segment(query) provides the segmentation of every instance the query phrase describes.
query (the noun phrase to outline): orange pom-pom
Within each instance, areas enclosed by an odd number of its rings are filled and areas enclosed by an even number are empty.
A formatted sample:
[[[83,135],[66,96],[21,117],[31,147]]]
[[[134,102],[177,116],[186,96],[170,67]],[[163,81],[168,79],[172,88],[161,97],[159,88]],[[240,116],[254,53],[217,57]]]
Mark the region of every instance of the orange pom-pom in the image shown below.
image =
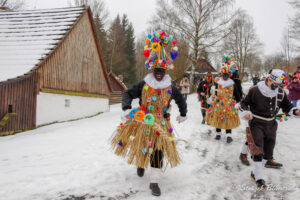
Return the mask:
[[[150,40],[148,39],[146,39],[145,42],[147,44],[149,44]]]

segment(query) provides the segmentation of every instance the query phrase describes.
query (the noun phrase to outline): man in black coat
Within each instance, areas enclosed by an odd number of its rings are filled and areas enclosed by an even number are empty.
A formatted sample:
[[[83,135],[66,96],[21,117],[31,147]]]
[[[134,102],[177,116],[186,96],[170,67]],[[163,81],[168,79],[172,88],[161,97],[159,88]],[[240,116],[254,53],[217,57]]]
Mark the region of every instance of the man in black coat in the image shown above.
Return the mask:
[[[273,158],[273,152],[276,140],[277,123],[275,118],[280,108],[285,113],[287,113],[292,116],[299,117],[300,115],[300,110],[294,107],[289,101],[286,94],[279,86],[285,78],[284,71],[277,69],[271,70],[265,81],[258,82],[257,86],[251,88],[248,94],[241,102],[240,108],[241,112],[240,116],[242,119],[249,120],[249,126],[251,134],[255,144],[255,148],[261,150],[256,152],[250,148],[250,151],[253,157],[254,165],[253,173],[251,171],[251,177],[256,180],[257,187],[261,189],[266,190],[267,187],[262,177],[262,170],[263,166],[267,165],[275,167],[281,167],[282,164],[275,162]]]
[[[198,86],[197,91],[199,98],[200,103],[201,101],[201,112],[203,117],[202,124],[205,124],[205,120],[204,120],[206,113],[207,108],[208,110],[209,104],[207,102],[208,99],[211,95],[210,91],[212,86],[213,86],[213,81],[211,72],[208,72],[205,77],[205,79],[200,82]]]
[[[131,104],[133,99],[139,98],[139,103],[141,106],[142,98],[142,91],[145,84],[149,85],[152,89],[163,89],[171,86],[171,99],[175,99],[175,102],[178,106],[180,114],[176,119],[179,124],[183,122],[187,119],[186,115],[187,111],[187,105],[182,95],[175,85],[172,85],[171,78],[167,73],[166,75],[166,69],[160,68],[154,68],[152,73],[149,73],[145,78],[123,93],[122,98],[122,108],[123,112],[121,117],[124,121],[128,119],[129,113],[132,107]],[[158,183],[161,176],[161,169],[163,165],[163,152],[156,150],[151,154],[150,159],[151,170],[150,175],[150,189],[152,190],[152,194],[156,196],[160,196],[161,194],[160,187],[159,189]],[[141,178],[144,174],[144,168],[137,168],[137,173]],[[163,113],[163,117],[166,119],[170,118],[170,113],[166,113],[168,109]],[[171,106],[170,105],[170,101],[167,103],[167,107]]]

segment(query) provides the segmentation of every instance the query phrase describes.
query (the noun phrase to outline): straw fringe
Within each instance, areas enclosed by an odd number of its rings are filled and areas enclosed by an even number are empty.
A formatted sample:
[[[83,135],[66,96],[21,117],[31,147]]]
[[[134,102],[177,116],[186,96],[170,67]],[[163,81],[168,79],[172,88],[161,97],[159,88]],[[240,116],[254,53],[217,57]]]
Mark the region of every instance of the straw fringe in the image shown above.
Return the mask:
[[[162,151],[164,156],[167,160],[172,168],[176,166],[180,163],[180,158],[176,149],[176,144],[174,140],[174,134],[169,131],[172,127],[169,121],[163,117],[163,108],[167,106],[170,99],[172,95],[167,92],[172,89],[169,87],[161,90],[161,94],[159,95],[157,94],[157,90],[153,90],[153,93],[149,93],[151,88],[147,85],[144,85],[149,87],[147,90],[143,89],[142,98],[142,103],[148,111],[151,104],[155,108],[149,112],[155,116],[155,120],[153,125],[149,125],[142,121],[138,121],[134,119],[129,120],[125,122],[123,126],[118,128],[115,132],[111,139],[111,144],[115,152],[115,154],[126,158],[129,164],[134,164],[138,167],[145,168],[148,166],[150,159],[151,152]],[[156,101],[152,101],[152,96],[156,96]],[[151,130],[149,135],[146,134],[147,130]],[[151,102],[147,102],[147,98],[151,98]],[[141,152],[145,147],[147,152]],[[158,117],[159,113],[161,113],[162,117]],[[122,146],[118,143],[121,141],[122,142]],[[161,124],[165,120],[165,125]],[[155,135],[159,132],[159,136]],[[139,106],[138,110],[142,109]]]

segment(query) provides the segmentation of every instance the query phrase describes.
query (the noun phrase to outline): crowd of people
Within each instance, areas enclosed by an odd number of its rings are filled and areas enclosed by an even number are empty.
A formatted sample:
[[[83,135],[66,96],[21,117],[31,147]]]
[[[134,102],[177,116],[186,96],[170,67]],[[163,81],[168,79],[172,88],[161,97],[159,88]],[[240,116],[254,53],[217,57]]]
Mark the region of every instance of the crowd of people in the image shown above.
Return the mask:
[[[174,69],[173,62],[178,55],[177,42],[163,30],[157,30],[145,40],[146,45],[143,53],[147,59],[145,63],[146,68],[151,71],[145,78],[124,92],[122,98],[122,120],[111,139],[111,143],[116,155],[126,158],[129,164],[134,164],[137,168],[137,176],[143,177],[146,169],[150,164],[150,189],[153,196],[161,196],[159,184],[162,173],[162,168],[165,164],[164,159],[172,167],[179,165],[181,160],[176,147],[176,139],[170,119],[170,101],[174,100],[178,107],[180,115],[176,117],[176,122],[181,123],[187,121],[187,96],[189,92],[190,85],[188,76],[184,76],[178,89],[167,72]],[[248,148],[253,159],[253,169],[250,174],[251,178],[256,181],[257,188],[263,190],[267,188],[262,172],[263,166],[276,168],[280,168],[282,164],[275,162],[273,158],[273,151],[275,147],[277,125],[276,118],[280,109],[289,116],[300,117],[300,111],[296,106],[299,95],[299,85],[300,67],[291,83],[287,87],[290,91],[289,96],[287,96],[281,86],[286,77],[283,71],[278,69],[271,70],[266,78],[262,81],[257,82],[255,86],[250,89],[247,95],[243,94],[241,82],[238,76],[238,69],[233,58],[223,56],[220,70],[217,77],[213,77],[211,73],[207,73],[204,79],[199,84],[197,90],[201,104],[202,123],[213,127],[216,131],[215,139],[220,140],[223,129],[226,133],[226,143],[232,143],[232,130],[240,126],[240,118],[249,121],[248,126],[244,128],[247,139],[243,144],[240,160],[246,165]],[[132,108],[132,100],[139,98],[139,107]],[[165,48],[170,44],[171,48]]]

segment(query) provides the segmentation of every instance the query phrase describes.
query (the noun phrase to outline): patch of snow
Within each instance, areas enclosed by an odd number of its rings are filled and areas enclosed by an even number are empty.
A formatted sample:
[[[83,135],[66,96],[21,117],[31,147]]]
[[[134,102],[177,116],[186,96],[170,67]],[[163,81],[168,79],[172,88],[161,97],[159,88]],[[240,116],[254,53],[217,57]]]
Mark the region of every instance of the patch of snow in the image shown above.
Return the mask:
[[[66,123],[55,124],[15,135],[0,138],[0,195],[3,200],[21,200],[71,199],[104,199],[153,200],[158,198],[152,196],[149,187],[149,169],[147,169],[143,178],[137,177],[135,166],[128,165],[126,161],[114,154],[110,148],[110,138],[120,121],[121,105],[117,104],[112,106],[108,112],[92,118]],[[275,160],[284,164],[283,169],[264,169],[264,177],[267,183],[272,183],[275,189],[260,193],[255,191],[255,183],[250,178],[250,172],[253,166],[245,166],[240,163],[239,156],[244,140],[247,123],[243,119],[241,125],[232,131],[234,141],[230,144],[225,143],[227,142],[224,134],[219,142],[215,140],[215,129],[207,125],[201,125],[202,118],[197,95],[188,95],[188,118],[183,124],[177,124],[175,118],[179,114],[176,104],[172,102],[171,122],[179,138],[187,140],[187,143],[180,141],[176,145],[182,157],[182,164],[175,168],[167,167],[160,183],[162,195],[159,199],[169,200],[180,199],[188,200],[231,199],[300,199],[300,153],[299,120],[292,118],[285,122],[279,123],[277,135],[277,142],[274,154]],[[134,101],[135,106],[138,101]]]

